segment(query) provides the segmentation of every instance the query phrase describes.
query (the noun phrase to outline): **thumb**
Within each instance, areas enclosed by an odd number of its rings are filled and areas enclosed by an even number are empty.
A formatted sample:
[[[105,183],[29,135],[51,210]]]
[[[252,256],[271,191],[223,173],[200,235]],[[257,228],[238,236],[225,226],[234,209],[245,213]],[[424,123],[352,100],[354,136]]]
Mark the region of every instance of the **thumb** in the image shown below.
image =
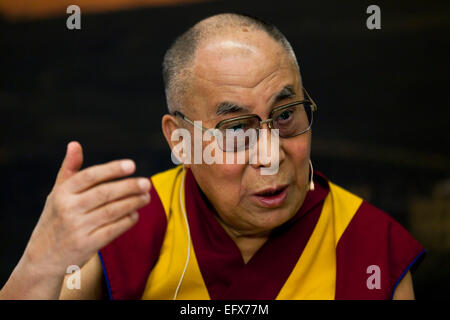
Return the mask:
[[[71,141],[67,146],[66,154],[62,164],[60,168],[56,179],[55,186],[60,185],[80,170],[83,162],[83,153],[81,145],[75,141]]]

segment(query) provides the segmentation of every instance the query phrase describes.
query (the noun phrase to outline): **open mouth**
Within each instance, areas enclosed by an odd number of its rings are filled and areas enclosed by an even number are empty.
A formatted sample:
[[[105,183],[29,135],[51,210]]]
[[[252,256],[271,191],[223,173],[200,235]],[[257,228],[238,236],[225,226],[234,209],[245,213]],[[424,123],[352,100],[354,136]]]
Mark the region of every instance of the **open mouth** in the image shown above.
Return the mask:
[[[275,188],[266,189],[260,192],[254,194],[254,198],[260,206],[271,208],[277,207],[283,204],[287,197],[288,190],[288,186],[287,185]]]
[[[281,187],[283,188],[280,188],[272,190],[267,190],[256,194],[257,196],[268,197],[277,195],[281,193],[285,188],[286,187]]]

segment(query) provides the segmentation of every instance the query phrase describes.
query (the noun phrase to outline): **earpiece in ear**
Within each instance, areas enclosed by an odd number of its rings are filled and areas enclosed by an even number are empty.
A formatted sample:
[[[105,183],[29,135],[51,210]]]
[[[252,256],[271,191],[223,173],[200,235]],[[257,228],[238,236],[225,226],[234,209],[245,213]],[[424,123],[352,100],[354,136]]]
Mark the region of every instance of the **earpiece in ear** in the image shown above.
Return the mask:
[[[313,168],[311,160],[309,158],[310,172],[310,176],[309,189],[310,191],[314,191],[315,188],[313,180]]]

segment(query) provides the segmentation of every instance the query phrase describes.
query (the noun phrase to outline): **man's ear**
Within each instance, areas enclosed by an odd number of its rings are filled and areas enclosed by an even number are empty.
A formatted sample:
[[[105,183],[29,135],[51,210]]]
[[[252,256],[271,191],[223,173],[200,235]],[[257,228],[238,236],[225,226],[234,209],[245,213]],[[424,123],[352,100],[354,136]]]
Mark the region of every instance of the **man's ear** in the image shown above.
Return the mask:
[[[177,118],[176,120],[175,116],[169,114],[165,114],[162,119],[162,127],[163,133],[167,142],[168,143],[171,150],[172,151],[177,151],[183,154],[184,154],[185,150],[184,151],[182,147],[180,151],[179,145],[176,149],[175,147],[180,144],[180,140],[172,140],[172,136],[176,129],[181,129],[178,125]],[[186,168],[188,168],[191,166],[185,162],[190,162],[188,161],[183,161],[183,159],[177,159],[180,160],[178,161],[183,163]],[[184,129],[182,129],[186,131],[188,130]],[[188,143],[190,144],[190,140]]]
[[[167,142],[168,143],[171,150],[173,149],[176,143],[176,141],[172,141],[171,138],[173,131],[177,129],[178,125],[177,121],[174,116],[169,114],[165,114],[162,118],[162,127],[163,133]]]

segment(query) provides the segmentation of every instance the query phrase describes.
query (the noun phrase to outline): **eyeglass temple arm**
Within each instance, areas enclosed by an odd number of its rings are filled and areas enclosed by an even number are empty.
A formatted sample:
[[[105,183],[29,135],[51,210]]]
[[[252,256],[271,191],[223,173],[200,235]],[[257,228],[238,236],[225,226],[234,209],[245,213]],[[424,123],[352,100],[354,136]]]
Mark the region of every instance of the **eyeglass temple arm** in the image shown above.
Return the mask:
[[[175,116],[179,115],[183,120],[200,129],[203,130],[203,131],[211,134],[214,135],[209,129],[205,128],[197,123],[193,121],[192,121],[188,118],[182,113],[178,111],[176,111],[172,114]]]
[[[311,97],[305,88],[303,86],[303,90],[306,96],[312,103],[312,109],[313,111],[317,111],[318,108],[316,103],[315,102]]]

